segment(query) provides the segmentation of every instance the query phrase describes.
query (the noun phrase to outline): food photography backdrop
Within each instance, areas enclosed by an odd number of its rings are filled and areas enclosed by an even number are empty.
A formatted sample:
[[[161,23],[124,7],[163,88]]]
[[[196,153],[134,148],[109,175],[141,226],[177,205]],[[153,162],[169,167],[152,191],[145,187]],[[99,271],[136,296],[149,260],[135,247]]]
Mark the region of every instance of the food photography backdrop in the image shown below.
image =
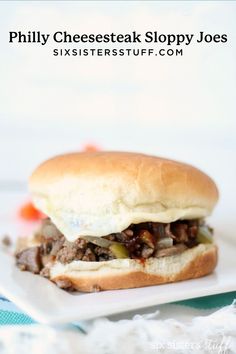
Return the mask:
[[[29,235],[35,226],[33,219],[37,219],[32,208],[27,188],[27,180],[34,168],[41,162],[54,155],[68,152],[100,149],[105,150],[137,151],[187,162],[203,170],[213,178],[219,187],[220,200],[208,223],[214,227],[216,238],[225,237],[234,246],[236,223],[235,211],[236,189],[236,26],[236,2],[232,1],[17,1],[0,1],[0,8],[0,178],[0,235],[8,234],[12,238],[21,235]],[[80,323],[69,327],[74,337],[65,327],[28,326],[0,326],[0,352],[5,345],[11,348],[11,353],[33,353],[26,344],[32,340],[41,353],[57,353],[68,344],[68,354],[86,353],[81,344],[81,336],[88,331],[90,336],[85,337],[92,351],[103,354],[105,346],[109,353],[125,352],[134,353],[139,348],[141,353],[156,352],[159,339],[158,333],[169,333],[171,340],[197,342],[201,339],[206,353],[212,353],[212,347],[207,351],[204,341],[211,335],[223,351],[222,340],[230,340],[227,345],[235,349],[233,338],[235,331],[235,309],[231,307],[205,318],[195,319],[197,315],[207,315],[231,303],[235,297],[235,292],[146,309],[153,320],[156,309],[160,310],[157,318],[168,321],[148,321],[138,316],[139,321],[118,322],[112,324],[108,321],[95,323],[95,328],[89,332],[90,326]],[[71,34],[140,33],[155,31],[159,34],[193,34],[198,37],[200,32],[212,35],[227,35],[227,42],[182,44],[183,55],[171,56],[53,56],[53,49],[112,48],[167,48],[166,44],[154,43],[86,44],[74,43],[58,44],[50,40],[45,46],[40,43],[9,43],[9,31],[51,33],[64,30]],[[34,320],[2,296],[0,292],[0,324],[33,324]],[[193,326],[181,325],[182,333],[175,337],[177,319],[181,317],[195,320]],[[124,319],[127,315],[121,313],[112,319]],[[136,309],[128,318],[144,312]],[[220,276],[219,267],[213,277],[217,280]],[[145,332],[153,334],[145,343]],[[233,278],[229,289],[233,290]],[[189,353],[188,349],[180,352]],[[150,338],[153,344],[151,349]]]
[[[221,198],[214,215],[214,226],[222,229],[231,228],[235,218],[234,211],[236,168],[235,163],[236,139],[236,79],[235,2],[158,2],[115,1],[41,2],[2,1],[0,5],[1,26],[0,37],[1,42],[0,126],[0,193],[27,193],[27,179],[37,164],[55,154],[84,149],[88,145],[110,150],[127,150],[149,153],[180,160],[198,166],[214,178],[220,189]],[[200,31],[211,34],[227,34],[227,43],[202,43],[183,47],[183,56],[140,56],[108,57],[52,56],[52,48],[79,48],[79,44],[69,44],[62,46],[52,43],[45,45],[30,43],[9,43],[9,31],[53,33],[58,30],[70,33],[122,33],[154,31],[161,33],[193,33],[197,36]],[[137,44],[129,44],[129,48],[136,48]],[[5,214],[6,207],[2,206],[2,213]],[[149,45],[145,47],[154,47],[158,44]]]

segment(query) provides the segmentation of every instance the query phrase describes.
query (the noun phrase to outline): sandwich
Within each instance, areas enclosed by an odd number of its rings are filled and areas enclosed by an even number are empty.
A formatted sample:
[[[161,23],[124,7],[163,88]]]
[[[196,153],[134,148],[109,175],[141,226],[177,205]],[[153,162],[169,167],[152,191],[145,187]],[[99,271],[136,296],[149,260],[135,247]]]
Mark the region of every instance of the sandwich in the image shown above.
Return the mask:
[[[35,207],[46,215],[36,232],[30,237],[22,238],[18,245],[15,256],[17,265],[20,269],[44,276],[62,288],[70,291],[75,290],[84,292],[141,287],[166,283],[201,277],[210,273],[215,269],[217,262],[217,247],[213,238],[213,229],[207,225],[205,218],[210,215],[218,199],[218,190],[213,180],[200,170],[187,164],[144,154],[124,152],[84,152],[67,154],[55,157],[41,164],[33,173],[29,182],[29,187]]]

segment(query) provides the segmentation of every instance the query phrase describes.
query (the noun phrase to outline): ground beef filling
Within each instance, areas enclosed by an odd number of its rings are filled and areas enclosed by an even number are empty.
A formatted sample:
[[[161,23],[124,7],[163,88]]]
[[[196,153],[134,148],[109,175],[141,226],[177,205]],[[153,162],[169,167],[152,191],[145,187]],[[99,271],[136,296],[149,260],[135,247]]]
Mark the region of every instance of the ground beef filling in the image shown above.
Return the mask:
[[[137,224],[133,224],[121,233],[114,233],[104,237],[103,239],[120,244],[130,258],[144,260],[150,257],[161,257],[173,255],[181,252],[198,244],[197,239],[198,229],[201,223],[199,220],[183,220],[166,224],[160,223],[149,222]],[[86,240],[81,238],[73,242],[67,241],[63,235],[49,219],[44,219],[41,226],[36,235],[41,245],[28,248],[16,254],[16,258],[18,267],[23,270],[27,270],[34,273],[39,273],[47,277],[49,265],[56,260],[64,264],[77,260],[94,262],[107,261],[117,258],[110,247],[102,247]]]

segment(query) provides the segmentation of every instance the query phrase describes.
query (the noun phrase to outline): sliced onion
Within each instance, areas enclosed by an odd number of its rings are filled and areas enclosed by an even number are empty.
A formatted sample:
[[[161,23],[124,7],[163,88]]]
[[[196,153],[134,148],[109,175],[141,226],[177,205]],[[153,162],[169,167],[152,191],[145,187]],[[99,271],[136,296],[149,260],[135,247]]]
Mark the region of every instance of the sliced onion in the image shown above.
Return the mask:
[[[173,239],[170,237],[165,237],[159,240],[157,244],[159,249],[161,249],[168,248],[173,246]]]
[[[81,238],[98,246],[106,248],[109,248],[109,246],[115,243],[116,243],[116,242],[105,239],[100,237],[90,236],[81,236]]]

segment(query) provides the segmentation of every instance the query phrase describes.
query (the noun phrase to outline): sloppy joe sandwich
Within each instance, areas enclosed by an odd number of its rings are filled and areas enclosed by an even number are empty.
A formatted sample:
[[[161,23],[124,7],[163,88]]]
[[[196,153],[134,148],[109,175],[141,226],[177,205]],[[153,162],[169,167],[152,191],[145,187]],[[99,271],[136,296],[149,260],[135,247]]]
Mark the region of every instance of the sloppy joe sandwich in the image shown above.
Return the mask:
[[[25,238],[16,251],[16,262],[19,268],[47,277],[61,288],[88,292],[102,290],[131,288],[179,281],[203,276],[213,272],[217,262],[217,247],[213,239],[213,229],[206,223],[205,218],[210,215],[218,199],[218,190],[212,179],[198,169],[186,164],[162,158],[137,153],[115,152],[89,152],[85,153],[73,153],[55,157],[41,164],[31,176],[29,185],[34,205],[47,216],[33,236]]]

